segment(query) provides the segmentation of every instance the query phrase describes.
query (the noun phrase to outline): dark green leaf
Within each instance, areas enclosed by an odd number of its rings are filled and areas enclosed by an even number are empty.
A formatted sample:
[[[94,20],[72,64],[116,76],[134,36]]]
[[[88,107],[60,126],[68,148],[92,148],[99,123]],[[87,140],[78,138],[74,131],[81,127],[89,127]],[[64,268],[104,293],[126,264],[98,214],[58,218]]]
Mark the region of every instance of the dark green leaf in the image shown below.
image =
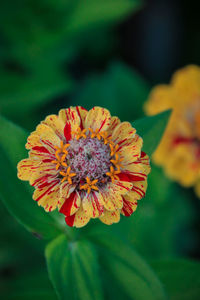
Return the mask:
[[[58,69],[53,66],[50,68],[47,61],[46,64],[40,65],[39,66],[35,73],[30,76],[19,76],[19,74],[14,75],[9,73],[0,73],[0,78],[2,78],[0,85],[1,93],[1,100],[0,105],[1,113],[10,118],[11,117],[17,119],[21,118],[24,114],[53,100],[55,96],[58,96],[69,90],[72,86],[72,82],[70,78],[65,77],[60,73]],[[10,88],[12,85],[12,89]]]
[[[162,285],[154,273],[151,269],[139,255],[127,243],[113,235],[108,234],[104,232],[95,232],[94,235],[90,235],[90,238],[95,241],[100,248],[99,254],[101,257],[101,264],[110,274],[123,289],[126,294],[132,299],[143,300],[149,299],[156,300],[166,299],[166,297]]]
[[[85,29],[89,29],[98,26],[104,26],[113,22],[119,21],[125,16],[132,13],[132,12],[140,7],[141,2],[137,0],[100,0],[102,1],[94,0],[86,0],[83,2],[79,0],[71,16],[68,21],[67,32],[73,34],[78,31],[81,31]]]
[[[163,134],[166,128],[171,112],[171,110],[168,110],[154,116],[147,117],[137,120],[132,124],[134,128],[136,128],[137,132],[143,139],[143,151],[147,153],[148,155],[152,155],[154,151],[155,151],[161,140]]]
[[[57,238],[48,244],[46,251],[46,256],[48,269],[50,278],[55,288],[60,299],[66,299],[71,300],[75,299],[86,300],[99,300],[103,299],[102,297],[98,273],[98,267],[96,255],[95,251],[90,243],[82,240],[68,243],[65,236],[63,235]]]
[[[60,231],[58,227],[58,223],[47,213],[33,201],[31,196],[32,190],[27,183],[21,182],[17,177],[17,171],[16,167],[18,162],[23,158],[27,157],[27,152],[25,149],[27,134],[24,130],[0,116],[0,163],[1,167],[0,178],[0,196],[6,206],[9,210],[17,219],[23,225],[32,232],[42,236],[42,237],[49,238],[55,237]]]
[[[94,106],[99,106],[104,107],[110,110],[111,114],[117,116],[123,121],[131,121],[139,117],[143,114],[142,108],[142,104],[147,98],[149,91],[149,87],[145,80],[141,77],[135,71],[131,69],[127,66],[119,62],[113,62],[106,71],[106,72],[100,75],[94,74],[85,81],[82,87],[77,93],[76,100],[72,99],[74,104],[81,105],[88,109],[92,108]]]
[[[192,261],[180,259],[178,260],[174,260],[158,261],[152,262],[152,266],[160,278],[163,282],[169,294],[171,300],[199,300],[200,296],[200,262],[196,261]]]

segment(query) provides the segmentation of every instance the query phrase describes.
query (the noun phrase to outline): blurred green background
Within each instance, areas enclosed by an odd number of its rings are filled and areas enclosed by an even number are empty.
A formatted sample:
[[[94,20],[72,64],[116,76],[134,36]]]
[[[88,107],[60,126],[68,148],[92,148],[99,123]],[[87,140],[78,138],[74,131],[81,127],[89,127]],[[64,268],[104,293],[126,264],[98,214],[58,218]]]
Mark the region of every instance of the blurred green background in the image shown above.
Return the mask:
[[[173,72],[178,68],[191,63],[200,64],[199,7],[197,1],[159,0],[150,1],[130,0],[28,0],[8,0],[1,3],[0,16],[0,113],[29,131],[33,131],[36,125],[49,113],[57,113],[59,109],[73,105],[81,105],[89,109],[96,105],[108,108],[112,115],[117,115],[123,120],[133,121],[143,116],[143,105],[152,86],[162,82],[168,82]],[[147,194],[132,217],[122,219],[120,223],[104,229],[126,237],[139,253],[149,261],[162,279],[166,280],[166,274],[157,269],[159,259],[165,271],[174,258],[184,258],[199,259],[200,234],[200,225],[199,221],[200,203],[191,190],[185,190],[165,177],[161,170],[152,165],[152,172],[149,177],[149,186]],[[45,243],[25,230],[9,213],[4,206],[0,204],[1,229],[0,234],[1,243],[0,250],[0,291],[1,299],[55,299],[55,295],[48,278],[43,254]],[[169,286],[169,293],[174,291],[173,285]],[[95,226],[100,226],[96,221]]]

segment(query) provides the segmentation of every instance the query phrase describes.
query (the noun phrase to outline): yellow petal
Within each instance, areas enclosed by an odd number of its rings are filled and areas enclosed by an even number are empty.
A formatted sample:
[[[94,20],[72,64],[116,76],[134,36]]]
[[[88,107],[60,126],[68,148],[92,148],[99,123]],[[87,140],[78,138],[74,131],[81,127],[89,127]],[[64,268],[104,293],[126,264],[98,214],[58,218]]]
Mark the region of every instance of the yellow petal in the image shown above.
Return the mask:
[[[46,211],[52,211],[57,208],[59,201],[60,197],[60,193],[59,182],[56,180],[51,183],[51,184],[40,189],[36,189],[34,192],[33,197],[34,200],[38,202],[38,205],[43,207]]]
[[[98,218],[104,223],[108,225],[110,225],[114,223],[118,223],[120,219],[120,212],[121,211],[117,210],[112,212],[110,211],[105,211],[103,215]]]
[[[50,150],[54,152],[55,152],[55,146],[59,147],[61,142],[61,140],[55,133],[53,129],[48,126],[44,124],[41,124],[37,126],[36,131],[37,131],[39,136],[40,136],[40,140],[42,144]]]
[[[140,137],[136,134],[134,138],[132,140],[130,145],[129,146],[125,146],[121,147],[117,153],[119,153],[119,155],[120,159],[124,159],[122,161],[122,165],[125,166],[130,164],[135,161],[139,158],[140,158],[141,154],[141,150],[143,143],[143,141],[141,137]]]
[[[161,112],[166,110],[170,108],[173,108],[174,104],[176,101],[174,93],[171,87],[167,85],[159,85],[152,89],[152,90],[149,97],[149,101],[146,102],[144,106],[144,109],[147,115],[153,115]]]
[[[54,130],[54,131],[59,138],[60,136],[60,139],[63,139],[64,137],[64,131],[65,123],[56,115],[51,115],[47,116],[45,120],[41,122],[46,125],[47,125]]]
[[[40,163],[38,166],[37,170],[32,174],[29,180],[30,180],[30,184],[33,185],[39,178],[47,176],[47,175],[51,177],[55,177],[58,173],[58,171],[56,169],[56,165],[51,163],[43,163],[45,164]]]
[[[109,128],[111,119],[110,112],[106,109],[99,107],[94,107],[88,112],[86,117],[85,124],[86,128],[90,128],[93,130],[105,131]]]
[[[114,130],[112,136],[112,142],[113,140],[115,144],[119,144],[120,147],[125,145],[129,145],[129,139],[131,143],[131,141],[130,139],[134,138],[136,131],[131,125],[129,122],[121,122]]]
[[[145,197],[146,192],[147,188],[147,180],[143,181],[135,181],[133,184],[132,190],[125,195],[124,197],[131,200],[136,201],[140,200]]]
[[[151,169],[150,164],[149,158],[148,155],[143,152],[141,154],[141,157],[135,161],[131,161],[130,163],[123,164],[123,170],[128,171],[129,175],[141,177],[141,179],[139,180],[146,179],[148,174],[149,174]]]
[[[103,202],[102,198],[101,193],[100,193],[93,191],[90,194],[86,193],[86,194],[82,201],[83,209],[85,212],[85,214],[92,218],[96,218],[100,216],[103,210]]]
[[[123,201],[123,207],[121,211],[122,214],[127,217],[131,215],[132,215],[132,214],[137,208],[137,201],[135,201],[130,197],[129,197],[126,195],[125,194]]]
[[[108,128],[107,129],[107,135],[108,137],[111,136],[114,130],[121,122],[119,118],[114,116],[115,117],[111,117],[110,124]]]
[[[28,158],[20,161],[17,166],[18,172],[17,176],[18,176],[19,179],[24,180],[30,180],[31,176],[37,172],[39,165],[40,162],[38,161],[33,160]]]
[[[113,184],[112,182],[112,188],[115,193],[120,193],[118,194],[124,195],[128,193],[131,189],[133,187],[133,183],[131,182],[119,180],[115,180]]]
[[[69,191],[67,197],[63,197],[63,198],[59,204],[58,207],[59,207],[59,211],[66,216],[70,216],[75,214],[80,207],[81,203],[81,199],[79,193],[76,191],[69,194]],[[61,204],[62,202],[62,206]]]
[[[30,149],[37,146],[37,147],[40,146],[40,147],[43,146],[40,140],[40,137],[36,132],[35,130],[34,132],[30,134],[31,135],[27,138],[27,142],[25,146],[27,148],[25,149]]]
[[[73,225],[72,223],[71,227],[72,226],[79,228],[84,226],[89,222],[90,218],[89,216],[85,214],[85,210],[84,212],[82,205],[77,212],[72,216],[71,217],[72,219],[74,215]]]
[[[59,119],[65,124],[69,122],[71,126],[72,137],[73,135],[74,137],[74,133],[73,132],[78,130],[78,128],[80,128],[81,121],[79,116],[75,108],[73,107],[72,107],[65,109],[61,109],[59,112]]]
[[[116,186],[113,186],[113,183],[109,183],[105,188],[103,188],[101,192],[103,200],[103,204],[106,210],[110,211],[114,211],[117,209],[121,209],[123,206],[123,202],[122,195],[119,191],[119,190],[114,187]]]
[[[75,108],[80,119],[80,126],[81,130],[85,128],[85,121],[88,111],[84,108],[80,106],[75,106],[77,107],[73,107]]]
[[[67,181],[63,183],[60,186],[60,200],[59,207],[61,207],[65,200],[66,199],[67,199],[74,190],[76,186],[74,185],[69,184]]]

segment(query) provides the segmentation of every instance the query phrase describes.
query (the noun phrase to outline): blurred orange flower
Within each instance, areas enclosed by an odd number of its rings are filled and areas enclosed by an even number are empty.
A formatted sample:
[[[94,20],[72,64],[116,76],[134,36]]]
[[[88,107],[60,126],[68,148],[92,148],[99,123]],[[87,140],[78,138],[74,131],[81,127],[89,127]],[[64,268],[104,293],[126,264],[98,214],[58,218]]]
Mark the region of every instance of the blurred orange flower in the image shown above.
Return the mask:
[[[151,93],[148,100],[145,104],[145,111],[147,115],[152,115],[171,108],[173,109],[172,116],[159,146],[153,156],[155,163],[163,167],[167,175],[174,180],[187,187],[194,186],[197,194],[200,198],[200,67],[193,65],[189,65],[175,73],[173,77],[170,85],[159,85],[154,88]]]
[[[36,130],[28,137],[26,148],[29,149],[29,158],[22,160],[18,165],[18,177],[22,180],[28,180],[35,188],[33,199],[47,211],[51,211],[58,208],[60,212],[64,214],[66,222],[69,226],[81,227],[87,224],[91,218],[98,218],[104,223],[109,225],[120,221],[120,213],[126,216],[130,216],[135,210],[137,206],[137,201],[145,196],[147,185],[147,176],[150,171],[149,160],[148,156],[141,151],[143,140],[136,134],[136,130],[127,122],[120,122],[119,118],[111,116],[109,111],[103,108],[95,107],[89,111],[81,107],[71,107],[69,108],[60,110],[58,115],[50,115],[37,126]]]

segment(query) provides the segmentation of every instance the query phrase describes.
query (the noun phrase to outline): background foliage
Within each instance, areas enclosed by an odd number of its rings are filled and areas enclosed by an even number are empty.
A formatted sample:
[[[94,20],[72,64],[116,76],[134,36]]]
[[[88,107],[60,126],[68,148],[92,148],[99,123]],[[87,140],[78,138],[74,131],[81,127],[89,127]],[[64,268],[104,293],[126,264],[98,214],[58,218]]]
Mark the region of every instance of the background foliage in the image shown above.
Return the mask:
[[[95,105],[106,107],[110,110],[111,114],[133,123],[145,140],[144,146],[149,154],[154,150],[161,136],[168,118],[168,113],[153,119],[138,119],[144,117],[142,107],[152,86],[159,82],[168,81],[173,71],[186,64],[200,62],[197,7],[193,0],[188,8],[187,1],[154,1],[150,3],[137,0],[60,0],[20,1],[8,0],[1,3],[0,52],[0,159],[1,164],[0,181],[0,197],[4,204],[0,204],[1,229],[0,234],[0,297],[6,300],[57,299],[57,294],[63,299],[133,299],[137,300],[150,299],[166,299],[165,293],[172,300],[199,300],[200,264],[195,260],[199,259],[199,241],[200,225],[198,220],[200,205],[192,190],[185,190],[165,177],[162,170],[153,165],[148,182],[149,188],[146,196],[132,217],[122,219],[119,223],[109,227],[95,221],[80,230],[68,230],[55,213],[47,214],[30,199],[32,191],[28,185],[19,181],[16,177],[16,163],[27,155],[24,145],[27,136],[44,117],[50,113],[56,113],[61,108],[79,104],[89,108]],[[48,278],[46,263],[51,282]]]

